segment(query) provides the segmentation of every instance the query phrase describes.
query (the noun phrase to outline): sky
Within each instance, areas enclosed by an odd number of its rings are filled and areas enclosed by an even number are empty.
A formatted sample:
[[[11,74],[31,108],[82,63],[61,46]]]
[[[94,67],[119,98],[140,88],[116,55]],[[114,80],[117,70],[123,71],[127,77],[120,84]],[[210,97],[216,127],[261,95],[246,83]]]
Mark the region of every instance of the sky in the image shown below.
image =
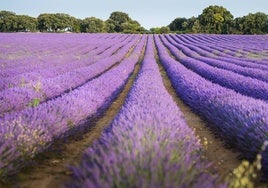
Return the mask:
[[[4,10],[11,11],[19,15],[23,14],[35,17],[42,13],[65,13],[78,18],[84,19],[84,18],[93,16],[104,20],[108,19],[111,13],[115,11],[121,11],[126,13],[133,19],[138,21],[141,25],[147,29],[154,27],[166,26],[172,22],[176,17],[184,17],[188,18],[193,16],[197,16],[201,14],[203,9],[211,5],[217,5],[225,7],[228,10],[236,17],[240,17],[248,14],[249,13],[263,12],[268,14],[268,0],[94,0],[21,0],[0,0],[0,10]]]

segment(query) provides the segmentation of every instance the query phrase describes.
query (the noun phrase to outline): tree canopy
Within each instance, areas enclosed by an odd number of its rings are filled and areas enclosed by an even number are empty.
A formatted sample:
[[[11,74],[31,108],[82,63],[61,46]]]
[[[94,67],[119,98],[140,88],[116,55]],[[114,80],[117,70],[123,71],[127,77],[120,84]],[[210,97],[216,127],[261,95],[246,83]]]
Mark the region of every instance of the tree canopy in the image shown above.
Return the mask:
[[[242,17],[234,18],[230,11],[221,6],[213,5],[204,9],[200,15],[188,18],[180,17],[175,18],[169,25],[152,28],[148,30],[141,26],[139,22],[133,19],[126,13],[118,11],[112,12],[107,20],[103,20],[95,17],[87,17],[83,19],[76,18],[64,13],[42,13],[36,18],[25,15],[16,15],[15,13],[8,11],[0,11],[0,32],[32,32],[36,31],[45,32],[67,32],[65,31],[76,32],[98,33],[102,32],[115,33],[171,33],[169,32],[178,33],[204,33],[227,34],[268,34],[268,15],[262,12],[250,13]]]
[[[16,15],[15,13],[7,11],[0,11],[0,32],[9,32],[28,31],[35,31],[36,29],[37,23],[37,19],[26,15]]]
[[[143,28],[142,28],[138,21],[134,20],[131,19],[127,13],[117,11],[112,13],[111,14],[109,18],[106,22],[108,26],[108,32],[113,32],[130,33],[139,33],[143,31],[145,29]]]
[[[84,18],[86,19],[82,20],[81,25],[81,32],[94,33],[101,33],[106,31],[106,23],[102,20],[98,18],[92,17],[88,17],[90,18]]]
[[[230,27],[229,27],[233,19],[233,15],[225,8],[221,6],[215,6],[210,6],[204,9],[202,13],[199,17],[200,23],[202,28],[202,32],[207,33],[226,34],[229,33]]]

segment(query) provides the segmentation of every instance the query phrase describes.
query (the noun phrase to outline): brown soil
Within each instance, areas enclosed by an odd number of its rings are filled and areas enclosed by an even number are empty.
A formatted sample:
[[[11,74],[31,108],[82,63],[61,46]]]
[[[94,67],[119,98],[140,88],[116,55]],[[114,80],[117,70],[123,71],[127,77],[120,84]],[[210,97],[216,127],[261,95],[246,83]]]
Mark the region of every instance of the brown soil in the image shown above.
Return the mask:
[[[42,188],[63,187],[65,182],[67,182],[70,178],[71,173],[68,169],[68,165],[76,165],[78,164],[83,153],[95,140],[99,138],[102,132],[110,123],[119,111],[124,102],[127,95],[132,86],[139,71],[141,62],[143,58],[145,49],[144,47],[141,57],[136,65],[134,71],[130,77],[129,77],[128,81],[122,91],[108,109],[104,112],[100,118],[91,119],[86,126],[90,128],[85,132],[81,133],[71,136],[64,140],[60,140],[55,143],[48,151],[41,154],[36,157],[31,165],[26,168],[22,169],[20,173],[3,182],[2,183],[0,179],[0,188],[3,187],[37,188],[35,187]],[[128,57],[129,53],[125,56]]]

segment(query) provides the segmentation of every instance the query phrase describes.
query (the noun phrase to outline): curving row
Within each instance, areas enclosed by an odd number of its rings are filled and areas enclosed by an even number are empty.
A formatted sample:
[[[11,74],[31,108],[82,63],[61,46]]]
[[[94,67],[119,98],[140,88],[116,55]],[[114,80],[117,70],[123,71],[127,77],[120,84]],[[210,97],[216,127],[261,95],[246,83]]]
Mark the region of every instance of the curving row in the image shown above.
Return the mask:
[[[216,57],[219,56],[222,58],[226,58],[238,63],[243,64],[243,62],[250,62],[256,64],[267,65],[267,55],[268,57],[267,51],[268,47],[266,42],[267,38],[259,36],[255,39],[251,40],[253,36],[246,36],[246,39],[242,36],[238,36],[237,40],[229,40],[235,36],[228,35],[227,40],[222,41],[218,39],[223,36],[217,36],[212,42],[211,40],[207,41],[201,39],[209,37],[205,35],[197,35],[199,36],[191,35],[192,36],[186,35],[176,35],[176,37],[186,44],[195,45],[193,46],[198,46],[202,48],[208,52],[207,55]],[[212,40],[213,36],[209,36]]]
[[[136,46],[133,52],[120,63],[120,64],[109,71],[79,87],[55,99],[45,102],[34,108],[25,109],[19,112],[12,112],[0,119],[0,176],[4,176],[16,172],[23,166],[27,165],[27,161],[33,157],[38,153],[43,151],[52,144],[54,140],[59,139],[80,130],[85,126],[87,121],[103,112],[118,94],[121,90],[134,70],[134,66],[138,62],[145,40],[145,36],[143,36],[141,40]]]
[[[149,35],[145,54],[141,69],[120,111],[109,126],[92,146],[86,150],[79,165],[75,167],[71,167],[72,174],[72,178],[67,187],[108,187],[146,187],[150,188],[165,187],[215,187],[217,180],[217,175],[213,175],[206,171],[209,165],[207,162],[202,160],[201,146],[194,133],[187,125],[180,110],[167,91],[163,83],[154,55],[154,50],[153,37]]]
[[[209,65],[204,62],[190,57],[181,53],[187,51],[186,55],[192,53],[188,48],[182,45],[177,45],[177,48],[169,42],[164,36],[160,36],[163,42],[168,48],[178,61],[188,68],[200,75],[204,78],[220,85],[234,90],[240,93],[257,99],[268,100],[268,83],[263,81],[259,80],[230,71],[212,66]]]
[[[249,54],[253,52],[247,52],[247,55],[241,56],[240,55],[243,50],[242,50],[246,44],[244,44],[244,46],[239,47],[236,42],[233,42],[234,49],[231,51],[224,49],[220,50],[216,50],[217,46],[221,46],[220,47],[224,45],[224,43],[218,43],[213,45],[208,43],[202,44],[195,44],[194,42],[190,43],[189,42],[185,42],[184,38],[186,38],[183,34],[183,36],[176,35],[176,37],[172,37],[178,39],[177,42],[187,46],[190,47],[197,47],[200,49],[196,52],[203,56],[213,58],[211,59],[222,60],[239,66],[246,67],[257,68],[261,70],[268,70],[267,61],[268,60],[262,60],[259,58],[263,58],[266,56],[262,56],[268,53],[263,52],[258,59],[251,59]],[[259,48],[259,53],[264,50],[265,46],[263,46]],[[228,53],[232,52],[232,55],[228,54]],[[254,42],[257,43],[257,41]],[[188,39],[190,38],[189,36]]]
[[[182,64],[171,57],[164,45],[158,36],[155,36],[155,40],[160,60],[165,68],[174,88],[180,98],[196,112],[211,123],[211,127],[226,143],[240,151],[243,157],[249,160],[253,160],[258,152],[260,152],[263,144],[268,138],[268,106],[267,102],[242,95],[228,88],[223,87],[204,78],[187,68]],[[262,170],[265,177],[268,177],[268,158],[264,157],[262,159]],[[267,156],[268,150],[268,145],[262,153],[263,156]],[[173,50],[170,47],[169,50]]]
[[[66,92],[76,88],[95,78],[119,62],[122,61],[127,54],[139,39],[141,36],[135,35],[128,40],[123,43],[116,44],[114,48],[119,50],[109,56],[104,56],[93,64],[85,67],[78,68],[55,77],[46,79],[45,78],[33,83],[24,85],[23,87],[18,87],[10,88],[0,92],[0,117],[5,115],[7,113],[19,111],[24,109],[28,107],[33,107],[38,105],[43,102],[59,96]]]
[[[253,63],[245,63],[244,61],[244,66],[234,64],[232,61],[228,61],[221,59],[220,61],[220,58],[216,59],[209,55],[213,53],[204,52],[204,50],[200,47],[194,45],[190,45],[179,42],[181,41],[177,38],[172,35],[168,35],[170,36],[166,36],[170,43],[174,45],[179,49],[180,49],[188,56],[206,63],[207,64],[216,67],[231,71],[242,75],[247,76],[268,82],[268,66],[256,67],[256,66],[252,68],[252,67],[249,66]],[[179,47],[181,46],[185,46],[183,48]],[[266,68],[267,70],[264,69]]]

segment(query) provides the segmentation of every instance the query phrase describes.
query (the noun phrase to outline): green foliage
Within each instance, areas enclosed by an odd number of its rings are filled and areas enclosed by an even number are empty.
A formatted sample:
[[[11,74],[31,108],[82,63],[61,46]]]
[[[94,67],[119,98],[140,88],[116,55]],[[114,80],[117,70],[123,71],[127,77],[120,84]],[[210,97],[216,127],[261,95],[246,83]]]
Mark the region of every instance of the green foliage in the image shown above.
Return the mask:
[[[131,21],[123,23],[122,25],[123,33],[138,33],[140,26],[140,24],[136,21],[132,21],[131,19]]]
[[[268,20],[268,15],[264,14],[266,13],[256,12],[258,13],[252,14],[251,13],[246,16],[242,17],[243,29],[243,33],[246,34],[259,34],[268,33],[268,24],[267,26]]]
[[[32,99],[32,101],[27,105],[30,107],[35,107],[39,105],[40,103],[40,99],[39,98],[36,98]]]
[[[114,29],[115,32],[123,32],[124,29],[123,28],[122,24],[127,23],[130,21],[131,21],[131,19],[128,15],[128,14],[122,12],[116,11],[117,12],[112,12],[109,18],[109,19],[113,21],[113,25],[115,26]]]
[[[153,33],[157,34],[173,32],[174,33],[204,33],[227,34],[268,34],[268,15],[262,12],[250,13],[245,16],[233,19],[233,16],[225,7],[213,5],[205,8],[199,16],[190,18],[178,17],[175,19],[167,26],[151,28],[150,31],[147,30],[139,24],[139,22],[130,18],[128,14],[123,12],[117,11],[111,13],[109,18],[105,21],[94,17],[88,17],[82,20],[63,13],[54,13],[56,14],[44,13],[35,18],[25,15],[16,15],[15,13],[8,11],[0,11],[0,32],[17,32],[21,31],[26,32],[30,31],[31,32],[38,30],[42,32],[64,32],[68,31],[75,32],[80,32],[99,33],[103,32],[114,33]]]
[[[109,19],[105,21],[106,27],[106,31],[109,33],[114,33],[115,31],[115,21],[111,19]]]
[[[15,19],[16,17],[15,13],[7,11],[1,11],[0,14],[0,31],[3,32],[10,32],[14,31],[15,26],[16,28],[16,23]]]
[[[17,30],[15,31],[36,31],[37,27],[37,19],[26,15],[18,15],[17,18]]]
[[[239,34],[264,34],[268,33],[268,15],[264,13],[258,12],[254,14],[251,13],[245,16],[241,17],[235,18],[232,23],[231,26],[232,33]]]
[[[170,31],[169,27],[165,26],[163,26],[161,27],[151,28],[150,31],[152,34],[163,34],[170,33]]]
[[[82,20],[81,25],[81,32],[96,33],[101,33],[106,31],[106,24],[103,20],[93,17],[89,17],[91,18],[84,18],[86,19]]]
[[[37,25],[37,19],[26,15],[16,15],[15,13],[7,11],[1,11],[0,14],[0,32],[9,32],[28,31],[36,31]]]
[[[206,33],[210,33],[223,34],[229,33],[229,27],[233,19],[233,15],[225,8],[221,6],[215,6],[217,5],[213,6],[210,6],[204,9],[202,13],[198,18],[200,22],[202,32]]]
[[[134,20],[131,19],[128,14],[122,12],[116,11],[117,12],[112,12],[109,18],[106,22],[107,28],[107,32],[111,33],[115,32],[126,33],[138,33],[146,31],[144,30],[146,29],[142,28],[138,21]]]
[[[170,31],[185,31],[187,29],[188,25],[188,20],[185,18],[177,18],[175,19],[170,23],[168,27],[170,28]]]
[[[73,31],[73,29],[75,26],[77,31],[78,30],[77,25],[74,24],[77,24],[75,18],[67,14],[61,13],[52,14],[44,13],[45,14],[40,14],[37,19],[38,21],[38,29],[43,32],[56,32],[69,31]]]

